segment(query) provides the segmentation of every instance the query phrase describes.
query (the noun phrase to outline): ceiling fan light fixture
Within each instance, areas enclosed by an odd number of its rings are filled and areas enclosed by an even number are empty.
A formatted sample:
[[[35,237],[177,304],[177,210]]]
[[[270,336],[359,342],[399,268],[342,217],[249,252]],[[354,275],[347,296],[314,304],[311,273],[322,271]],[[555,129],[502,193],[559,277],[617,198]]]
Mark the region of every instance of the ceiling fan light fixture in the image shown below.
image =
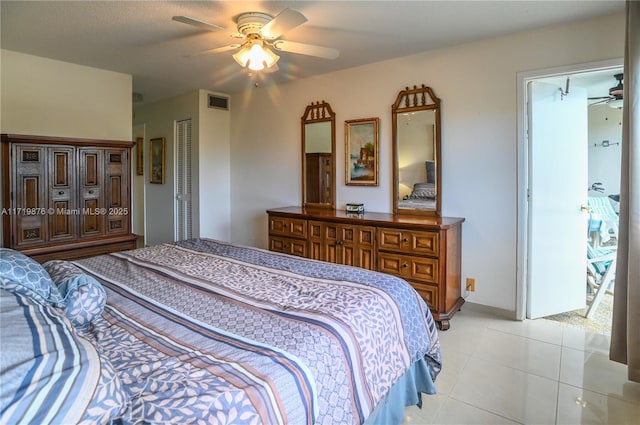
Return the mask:
[[[623,107],[623,99],[617,99],[607,102],[607,106],[608,106],[611,108],[618,109]]]
[[[268,48],[264,46],[262,41],[258,40],[259,41],[254,41],[245,46],[239,51],[233,55],[234,60],[243,67],[247,67],[252,70],[259,71],[271,67],[276,64],[280,57],[274,53]]]

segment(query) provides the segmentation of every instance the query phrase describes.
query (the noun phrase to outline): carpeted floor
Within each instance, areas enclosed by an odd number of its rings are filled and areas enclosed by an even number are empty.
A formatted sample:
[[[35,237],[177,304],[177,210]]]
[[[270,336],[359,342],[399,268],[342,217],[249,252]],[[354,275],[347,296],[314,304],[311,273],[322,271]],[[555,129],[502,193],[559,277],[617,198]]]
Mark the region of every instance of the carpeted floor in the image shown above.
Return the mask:
[[[560,322],[565,325],[580,328],[595,333],[610,335],[611,331],[613,300],[613,295],[606,294],[604,298],[596,310],[594,317],[590,320],[585,318],[586,308],[569,312],[559,314],[545,317],[545,319]]]

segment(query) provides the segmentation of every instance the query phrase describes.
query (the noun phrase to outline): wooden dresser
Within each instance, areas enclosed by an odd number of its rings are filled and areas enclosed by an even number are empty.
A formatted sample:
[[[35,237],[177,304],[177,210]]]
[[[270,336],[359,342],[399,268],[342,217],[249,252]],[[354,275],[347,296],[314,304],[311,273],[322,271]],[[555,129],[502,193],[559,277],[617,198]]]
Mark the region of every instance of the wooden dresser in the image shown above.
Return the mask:
[[[269,227],[269,250],[325,261],[355,266],[399,276],[408,281],[424,299],[442,330],[449,329],[449,321],[461,307],[465,300],[461,296],[461,228],[464,218],[414,216],[379,213],[350,214],[343,211],[324,209],[308,209],[301,207],[288,207],[267,210]]]
[[[53,259],[75,259],[110,252],[135,248],[135,235],[131,234],[130,203],[130,153],[132,142],[76,139],[2,134],[1,138],[3,246],[18,250],[41,262]]]

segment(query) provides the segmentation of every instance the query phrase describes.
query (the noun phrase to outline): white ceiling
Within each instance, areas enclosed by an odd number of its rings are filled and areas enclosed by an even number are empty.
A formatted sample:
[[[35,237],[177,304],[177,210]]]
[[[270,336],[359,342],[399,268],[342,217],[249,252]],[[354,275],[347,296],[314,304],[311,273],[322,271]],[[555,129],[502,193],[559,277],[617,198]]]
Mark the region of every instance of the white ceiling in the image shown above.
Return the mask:
[[[1,48],[10,50],[133,75],[133,91],[143,95],[145,102],[154,101],[195,89],[207,89],[224,93],[234,93],[256,84],[267,85],[306,77],[499,35],[624,11],[624,0],[583,1],[284,1],[13,1],[1,0],[0,5],[0,22]],[[301,12],[309,19],[306,23],[287,32],[282,39],[337,48],[341,54],[335,61],[281,52],[278,72],[248,76],[231,58],[231,52],[189,58],[185,55],[237,42],[228,35],[235,31],[234,17],[243,12],[258,11],[276,15],[288,6]],[[186,15],[229,28],[230,31],[210,32],[173,21],[173,15]],[[601,78],[606,90],[615,84],[613,77],[605,75]]]

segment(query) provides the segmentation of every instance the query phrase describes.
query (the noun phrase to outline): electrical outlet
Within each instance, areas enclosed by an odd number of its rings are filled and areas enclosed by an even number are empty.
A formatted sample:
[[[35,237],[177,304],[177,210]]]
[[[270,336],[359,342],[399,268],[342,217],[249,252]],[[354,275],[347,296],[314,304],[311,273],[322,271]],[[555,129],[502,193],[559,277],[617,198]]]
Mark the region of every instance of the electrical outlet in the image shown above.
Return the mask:
[[[475,290],[475,279],[473,278],[467,278],[466,281],[466,290],[470,292],[474,292]]]

